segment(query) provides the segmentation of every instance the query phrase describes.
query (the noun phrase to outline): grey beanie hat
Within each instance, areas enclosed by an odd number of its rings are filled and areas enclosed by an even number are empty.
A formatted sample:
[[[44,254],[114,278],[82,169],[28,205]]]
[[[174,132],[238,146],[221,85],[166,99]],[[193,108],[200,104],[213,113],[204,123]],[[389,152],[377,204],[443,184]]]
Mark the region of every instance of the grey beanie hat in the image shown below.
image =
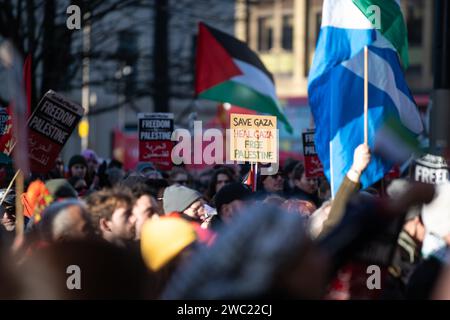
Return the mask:
[[[45,185],[51,195],[55,198],[77,198],[78,196],[77,192],[74,188],[66,179],[60,178],[58,179],[53,179],[46,181]]]
[[[203,197],[200,193],[192,189],[182,186],[176,184],[168,187],[165,189],[163,197],[163,205],[165,214],[168,214],[172,212],[182,212],[190,206],[194,202]]]

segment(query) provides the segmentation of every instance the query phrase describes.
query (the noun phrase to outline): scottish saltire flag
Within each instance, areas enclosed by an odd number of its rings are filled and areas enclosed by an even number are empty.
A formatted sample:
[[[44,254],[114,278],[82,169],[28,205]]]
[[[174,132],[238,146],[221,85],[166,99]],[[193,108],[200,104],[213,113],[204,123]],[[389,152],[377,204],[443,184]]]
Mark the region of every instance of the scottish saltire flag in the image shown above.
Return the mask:
[[[406,67],[408,63],[408,50],[406,28],[398,1],[392,0],[324,0],[321,30],[312,67],[309,76],[308,95],[316,127],[316,148],[332,188],[332,193],[336,193],[345,175],[353,161],[353,152],[358,145],[364,142],[364,46],[368,46],[369,52],[368,62],[369,72],[369,100],[368,119],[369,147],[373,149],[375,133],[383,124],[385,120],[392,115],[408,130],[417,135],[422,131],[423,127],[416,105],[405,81],[401,63]],[[371,162],[361,178],[361,182],[364,188],[369,186],[383,177],[393,165],[387,161],[373,154]]]
[[[221,31],[203,23],[199,23],[199,28],[196,58],[196,69],[195,92],[198,97],[205,99],[222,102],[227,102],[233,105],[254,110],[261,113],[273,115],[283,122],[288,132],[292,133],[293,129],[285,115],[277,98],[273,77],[255,53],[243,42]]]

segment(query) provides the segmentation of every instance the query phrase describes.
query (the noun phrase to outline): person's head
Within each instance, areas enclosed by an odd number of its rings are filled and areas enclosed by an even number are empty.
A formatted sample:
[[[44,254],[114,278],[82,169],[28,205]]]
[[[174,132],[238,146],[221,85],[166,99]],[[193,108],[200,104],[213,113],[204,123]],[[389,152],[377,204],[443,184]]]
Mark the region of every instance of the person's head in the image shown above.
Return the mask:
[[[156,272],[178,257],[182,256],[186,259],[186,253],[197,238],[196,233],[192,225],[183,219],[175,217],[161,217],[154,219],[150,219],[145,222],[142,228],[141,241],[141,250],[142,256],[148,268],[153,271]]]
[[[145,182],[150,189],[152,195],[156,200],[158,207],[158,211],[157,209],[158,214],[162,215],[164,214],[163,201],[164,191],[169,185],[168,181],[164,179],[147,179]]]
[[[282,206],[282,205],[286,200],[285,198],[275,194],[270,194],[262,200],[262,203],[265,204],[269,204],[275,206]]]
[[[184,186],[176,185],[171,186],[166,188],[164,192],[163,201],[164,210],[165,214],[169,214],[173,212],[181,213],[196,221],[201,221],[205,213],[205,202],[203,199],[201,194],[194,190]]]
[[[118,160],[113,158],[107,165],[108,170],[110,168],[114,168],[123,169],[123,164],[122,162]]]
[[[422,219],[420,207],[411,207],[408,211],[405,217],[405,220],[403,228],[413,239],[419,243],[422,243],[425,237],[426,232],[424,223]],[[408,180],[404,179],[396,179],[391,182],[387,188],[386,192],[389,197],[393,201],[398,201],[401,197],[409,192],[411,185]]]
[[[318,179],[318,183],[319,187],[318,190],[319,194],[319,198],[323,201],[328,201],[331,197],[331,189],[330,185],[328,181],[325,177],[322,177]]]
[[[112,168],[108,168],[105,172],[109,185],[113,187],[114,186],[122,180],[125,175],[125,173],[122,169],[115,167],[110,167]]]
[[[265,191],[269,193],[279,193],[283,191],[284,185],[284,175],[281,171],[277,173],[272,175],[265,175],[260,177],[262,186],[264,190]]]
[[[136,221],[135,226],[136,235],[136,239],[140,238],[142,226],[146,220],[150,218],[154,215],[157,215],[159,208],[154,197],[152,195],[150,188],[142,181],[129,186],[134,197],[136,199],[133,208],[132,212],[134,216]],[[130,182],[130,179],[123,181],[123,184],[126,184],[126,182]],[[135,178],[141,178],[140,176]]]
[[[75,199],[71,199],[53,203],[42,212],[42,220],[38,223],[38,227],[42,240],[49,242],[53,242],[79,240],[89,238],[93,235],[93,226],[85,204]]]
[[[51,179],[46,181],[45,184],[46,187],[49,192],[54,199],[57,200],[72,198],[77,198],[78,194],[77,191],[68,180],[61,178],[57,179]],[[82,179],[80,178],[73,178],[76,179]]]
[[[245,205],[250,199],[252,197],[252,193],[250,189],[247,185],[240,183],[235,182],[226,185],[218,191],[214,198],[214,204],[218,213],[219,217],[226,223],[228,223],[236,213],[243,209]]]
[[[309,194],[313,194],[313,193],[317,192],[318,186],[317,179],[315,178],[307,178],[305,174],[305,169],[303,164],[299,162],[296,166],[293,173],[294,185],[298,188]]]
[[[306,217],[310,217],[317,209],[315,205],[312,202],[303,200],[293,199],[289,199],[284,202],[282,206],[286,209],[287,212],[301,215]]]
[[[16,198],[14,190],[10,190],[6,196],[5,199],[0,207],[0,216],[1,220],[0,221],[3,226],[5,230],[11,232],[15,230],[16,215],[15,210],[15,200]],[[0,199],[5,195],[6,189],[0,189]]]
[[[138,175],[148,179],[161,179],[162,177],[161,173],[157,170],[153,164],[148,162],[140,162],[136,167],[136,172]]]
[[[3,188],[7,187],[8,184],[14,174],[13,169],[12,159],[4,153],[0,152],[0,187]]]
[[[211,200],[217,192],[226,185],[230,183],[234,182],[234,178],[232,174],[229,170],[222,168],[215,171],[214,172],[212,176],[208,187],[207,196]]]
[[[294,187],[293,180],[293,175],[295,166],[299,163],[301,163],[297,160],[293,159],[288,159],[285,164],[283,171],[285,172],[286,178],[287,180],[288,178],[289,185],[291,188]]]
[[[172,185],[177,184],[185,186],[190,186],[191,181],[190,177],[188,173],[185,169],[178,167],[173,167],[169,176],[169,180]]]
[[[85,178],[86,177],[87,169],[87,163],[85,159],[82,155],[74,155],[70,160],[68,165],[69,171],[70,176],[76,176],[81,178]]]
[[[82,155],[85,159],[87,164],[87,168],[88,172],[96,172],[98,168],[99,163],[98,158],[95,152],[96,151],[94,151],[90,149],[87,149],[82,152]]]
[[[112,189],[105,189],[91,194],[87,199],[87,203],[90,214],[91,213],[93,221],[98,233],[106,240],[116,244],[121,245],[135,238],[135,218],[132,212],[134,201],[132,194],[128,189],[122,188],[121,189],[116,188]]]
[[[61,157],[58,157],[55,161],[54,167],[53,169],[49,171],[49,176],[51,179],[55,179],[64,178],[64,163]]]

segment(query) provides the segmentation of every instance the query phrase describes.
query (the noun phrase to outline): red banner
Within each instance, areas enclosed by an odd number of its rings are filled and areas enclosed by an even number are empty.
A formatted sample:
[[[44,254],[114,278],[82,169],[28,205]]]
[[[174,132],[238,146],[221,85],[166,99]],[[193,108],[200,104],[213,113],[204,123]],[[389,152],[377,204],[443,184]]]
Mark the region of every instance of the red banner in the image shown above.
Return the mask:
[[[139,145],[139,154],[143,156],[140,157],[140,161],[151,162],[157,166],[161,170],[169,170],[172,168],[171,153],[174,145],[172,141],[141,141]]]
[[[174,128],[174,118],[172,113],[138,113],[139,145],[139,160],[153,163],[159,170],[170,170],[172,166],[171,152],[174,144],[171,140],[171,135]]]
[[[315,147],[314,137],[315,131],[309,131],[302,134],[303,142],[304,159],[305,169],[305,176],[308,178],[315,178],[324,176],[323,166],[320,161],[316,152]]]
[[[122,162],[125,170],[134,170],[139,160],[138,159],[139,150],[138,145],[139,145],[136,131],[128,132],[123,132],[117,129],[114,130],[113,149],[113,158]]]
[[[14,144],[14,140],[12,128],[12,116],[10,112],[10,107],[5,108],[0,108],[0,152],[5,154],[10,155]]]

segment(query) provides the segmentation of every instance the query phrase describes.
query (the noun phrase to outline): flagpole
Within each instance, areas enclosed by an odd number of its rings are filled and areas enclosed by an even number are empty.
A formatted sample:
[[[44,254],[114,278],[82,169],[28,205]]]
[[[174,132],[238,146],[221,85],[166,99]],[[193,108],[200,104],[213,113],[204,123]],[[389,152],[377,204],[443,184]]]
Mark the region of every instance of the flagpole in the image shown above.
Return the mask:
[[[333,200],[335,196],[334,183],[334,178],[333,161],[333,154],[332,141],[330,141],[330,178],[330,185],[331,193],[331,197]]]
[[[24,221],[23,206],[21,201],[22,195],[24,191],[24,176],[21,170],[19,169],[16,174],[17,175],[16,192],[16,226],[16,237],[20,239],[23,235],[24,231]]]
[[[258,163],[257,161],[254,165],[254,175],[253,182],[254,180],[254,185],[252,189],[254,189],[251,191],[256,192],[257,190],[257,185],[258,169]]]
[[[367,147],[368,143],[368,48],[366,45],[364,48],[364,143]]]

